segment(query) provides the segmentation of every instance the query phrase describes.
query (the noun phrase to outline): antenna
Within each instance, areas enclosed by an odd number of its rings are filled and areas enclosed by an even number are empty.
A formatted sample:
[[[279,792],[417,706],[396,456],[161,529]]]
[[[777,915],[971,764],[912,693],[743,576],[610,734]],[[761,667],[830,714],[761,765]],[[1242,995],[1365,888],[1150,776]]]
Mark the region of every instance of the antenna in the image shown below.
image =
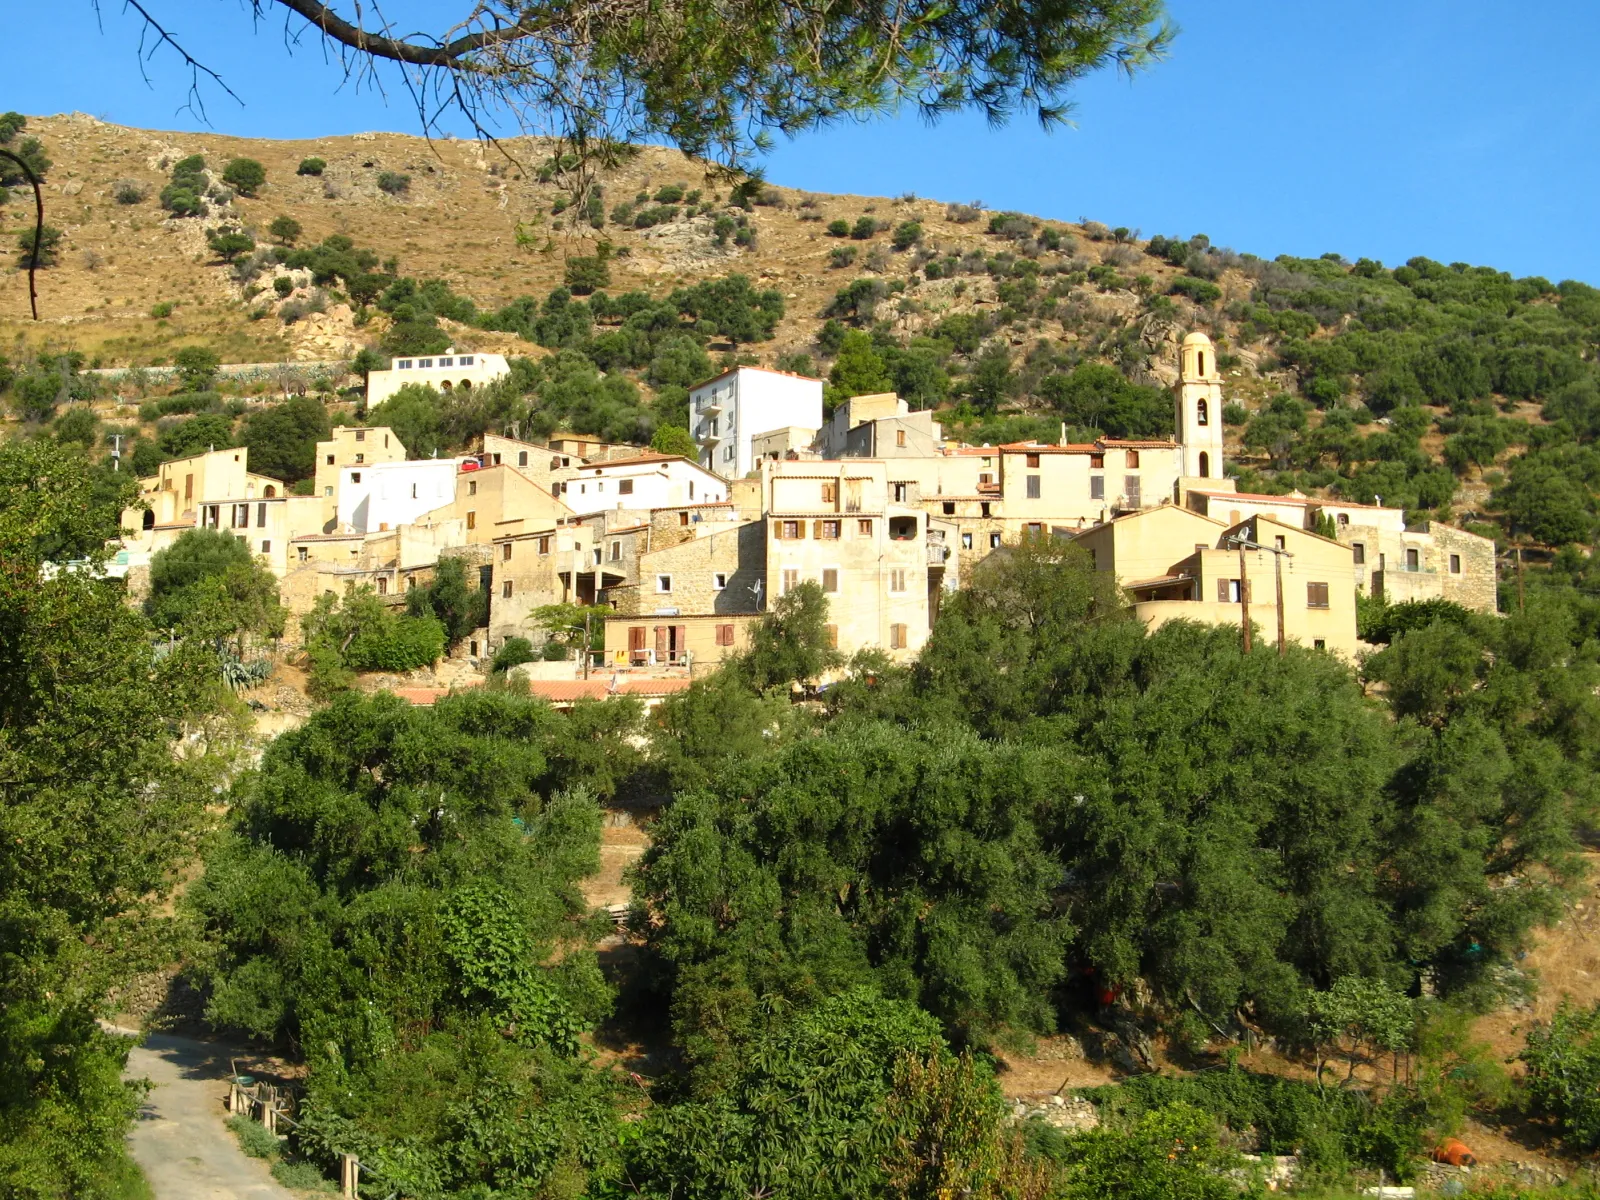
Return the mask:
[[[761,605],[761,598],[763,590],[763,581],[759,578],[749,587],[758,610]]]

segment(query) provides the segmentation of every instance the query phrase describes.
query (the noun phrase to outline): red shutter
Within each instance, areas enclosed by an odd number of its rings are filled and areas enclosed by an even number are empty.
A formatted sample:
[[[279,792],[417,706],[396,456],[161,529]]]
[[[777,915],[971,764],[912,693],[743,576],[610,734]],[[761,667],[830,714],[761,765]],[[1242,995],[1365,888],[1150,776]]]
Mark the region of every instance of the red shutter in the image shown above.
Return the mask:
[[[676,655],[681,659],[687,652],[687,639],[688,627],[684,625],[675,626],[676,630]]]
[[[655,646],[655,652],[658,660],[664,660],[667,652],[667,626],[657,624],[654,628]]]

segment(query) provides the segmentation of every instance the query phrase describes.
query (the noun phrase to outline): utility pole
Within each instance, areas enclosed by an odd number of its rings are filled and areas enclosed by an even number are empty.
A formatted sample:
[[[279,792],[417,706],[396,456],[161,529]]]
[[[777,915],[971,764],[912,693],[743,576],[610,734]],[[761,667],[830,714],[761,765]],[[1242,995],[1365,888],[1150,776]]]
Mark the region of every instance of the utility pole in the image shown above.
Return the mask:
[[[113,445],[111,456],[114,471],[120,471],[120,466],[121,452],[120,445],[123,435],[119,434],[112,435]]]
[[[1242,538],[1235,538],[1238,548],[1240,574],[1239,587],[1241,610],[1242,646],[1244,654],[1248,655],[1252,650],[1251,627],[1249,615],[1249,585],[1245,553],[1246,541]]]
[[[591,629],[592,613],[586,610],[584,626],[584,664],[583,677],[585,681],[589,680],[592,652],[592,642]]]
[[[1243,646],[1246,653],[1250,653],[1251,645],[1248,602],[1248,581],[1245,577],[1246,565],[1245,550],[1251,550],[1271,552],[1275,557],[1275,571],[1277,614],[1277,647],[1280,658],[1286,654],[1285,612],[1282,573],[1282,558],[1293,557],[1292,551],[1276,546],[1266,546],[1250,540],[1241,535],[1235,535],[1224,540],[1224,548],[1229,542],[1238,548],[1241,574],[1240,583],[1241,613],[1243,629]]]

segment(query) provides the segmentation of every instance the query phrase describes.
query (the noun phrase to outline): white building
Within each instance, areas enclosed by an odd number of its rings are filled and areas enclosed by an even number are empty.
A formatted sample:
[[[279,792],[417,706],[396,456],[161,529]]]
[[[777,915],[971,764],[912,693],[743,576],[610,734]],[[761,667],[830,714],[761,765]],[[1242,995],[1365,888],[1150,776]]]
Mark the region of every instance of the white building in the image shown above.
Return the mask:
[[[392,530],[416,520],[424,514],[453,503],[456,493],[456,478],[464,458],[442,458],[347,466],[340,469],[336,519],[338,530],[362,533]]]
[[[719,502],[728,499],[728,483],[721,477],[684,457],[646,452],[632,458],[597,462],[579,467],[573,477],[553,485],[561,499],[580,517],[613,510],[645,510]]]
[[[484,386],[508,374],[509,368],[506,358],[500,354],[457,353],[453,348],[440,355],[400,357],[393,358],[390,369],[369,372],[367,388],[367,403],[369,408],[380,403],[406,384],[424,384],[443,392]],[[429,447],[413,448],[425,454]]]
[[[756,467],[759,457],[751,445],[756,436],[785,427],[821,428],[823,381],[764,368],[747,366],[732,369],[690,389],[690,430],[700,448],[700,465],[729,479],[742,478]]]

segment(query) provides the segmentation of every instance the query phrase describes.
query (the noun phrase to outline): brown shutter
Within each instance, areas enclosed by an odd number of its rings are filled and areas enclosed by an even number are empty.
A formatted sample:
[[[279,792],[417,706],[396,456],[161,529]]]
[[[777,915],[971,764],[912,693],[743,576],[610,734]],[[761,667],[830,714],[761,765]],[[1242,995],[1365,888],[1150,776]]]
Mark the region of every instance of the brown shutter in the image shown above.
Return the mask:
[[[677,654],[681,657],[687,653],[687,641],[688,627],[685,625],[680,625],[676,627],[676,644]]]
[[[1217,599],[1219,603],[1229,603],[1229,580],[1226,578],[1218,578],[1217,583]]]
[[[646,635],[646,627],[629,627],[629,650],[635,652],[641,652],[645,649]]]
[[[655,650],[658,660],[663,659],[667,651],[667,643],[666,626],[662,625],[654,626]]]

